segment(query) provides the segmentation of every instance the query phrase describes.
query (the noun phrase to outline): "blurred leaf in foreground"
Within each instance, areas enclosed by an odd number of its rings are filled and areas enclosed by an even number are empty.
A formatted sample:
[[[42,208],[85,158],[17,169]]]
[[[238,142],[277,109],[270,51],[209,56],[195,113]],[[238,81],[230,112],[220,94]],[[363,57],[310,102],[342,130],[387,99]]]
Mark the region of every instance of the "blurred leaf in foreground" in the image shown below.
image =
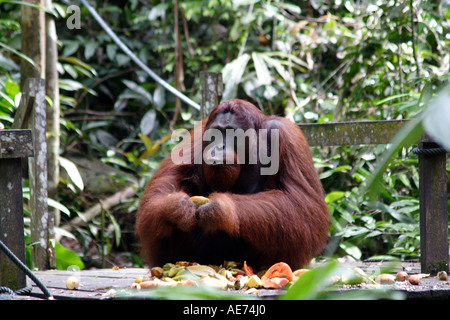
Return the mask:
[[[399,152],[401,148],[412,145],[418,141],[425,131],[432,139],[450,152],[450,84],[441,90],[432,101],[424,101],[426,105],[424,109],[420,114],[405,125],[394,137],[390,146],[383,155],[377,166],[368,180],[364,191],[369,191],[370,198],[374,200],[379,191],[381,178],[392,158]],[[419,104],[423,100],[429,100],[428,90],[424,90],[428,87],[425,86],[420,99]]]

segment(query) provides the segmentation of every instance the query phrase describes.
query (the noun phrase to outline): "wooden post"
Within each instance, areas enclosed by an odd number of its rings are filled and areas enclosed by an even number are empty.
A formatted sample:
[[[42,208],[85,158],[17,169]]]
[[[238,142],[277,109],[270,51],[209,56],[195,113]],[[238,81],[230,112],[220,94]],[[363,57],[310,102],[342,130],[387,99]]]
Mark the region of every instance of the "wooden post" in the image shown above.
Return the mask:
[[[33,156],[33,150],[31,130],[0,130],[0,235],[0,239],[16,256],[20,260],[25,263],[24,231],[23,214],[22,177],[22,169],[21,158]],[[15,290],[22,288],[26,286],[26,275],[0,250],[0,286],[5,286]]]
[[[431,155],[419,154],[420,204],[420,220],[421,254],[421,272],[426,273],[435,274],[440,271],[449,271],[449,250],[448,227],[447,192],[446,155],[445,153]],[[418,146],[423,149],[432,148],[438,148],[439,146],[432,142],[422,141]]]
[[[220,102],[222,98],[223,92],[223,87],[222,74],[218,72],[212,72],[200,71],[200,79],[201,103],[201,107],[200,111],[201,119],[205,119],[210,113]]]
[[[34,154],[34,158],[28,159],[28,165],[30,192],[30,200],[31,222],[30,232],[31,244],[31,255],[32,267],[42,270],[56,267],[54,252],[54,248],[51,241],[54,237],[54,215],[48,210],[47,169],[47,151],[46,128],[46,114],[45,83],[45,79],[27,79],[23,88],[24,93],[14,121],[13,128],[22,128],[27,127],[32,129],[33,134]]]

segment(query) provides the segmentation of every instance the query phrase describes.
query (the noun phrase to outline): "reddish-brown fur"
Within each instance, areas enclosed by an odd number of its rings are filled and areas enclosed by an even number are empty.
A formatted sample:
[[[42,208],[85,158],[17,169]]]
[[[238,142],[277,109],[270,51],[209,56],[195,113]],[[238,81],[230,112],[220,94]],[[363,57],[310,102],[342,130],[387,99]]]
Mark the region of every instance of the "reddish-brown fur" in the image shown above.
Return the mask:
[[[196,130],[205,130],[212,121],[221,113],[233,113],[239,126],[245,129],[276,128],[280,130],[280,160],[278,174],[268,177],[244,175],[254,169],[244,165],[237,170],[230,170],[230,173],[239,172],[242,179],[222,190],[214,191],[206,181],[203,173],[210,174],[206,164],[174,164],[169,156],[163,161],[144,191],[137,216],[136,231],[140,238],[144,257],[149,266],[161,265],[167,262],[186,260],[202,263],[221,264],[224,260],[247,261],[248,265],[257,267],[268,266],[280,261],[286,262],[293,268],[302,267],[323,250],[328,238],[329,216],[321,184],[312,161],[308,145],[299,127],[285,118],[263,115],[253,104],[240,100],[231,100],[220,104]],[[202,151],[201,134],[194,141],[194,133],[191,140],[182,142],[191,144],[191,158],[194,159],[194,151]],[[209,197],[211,201],[198,209],[189,198],[196,195]],[[208,176],[210,181],[215,179]]]

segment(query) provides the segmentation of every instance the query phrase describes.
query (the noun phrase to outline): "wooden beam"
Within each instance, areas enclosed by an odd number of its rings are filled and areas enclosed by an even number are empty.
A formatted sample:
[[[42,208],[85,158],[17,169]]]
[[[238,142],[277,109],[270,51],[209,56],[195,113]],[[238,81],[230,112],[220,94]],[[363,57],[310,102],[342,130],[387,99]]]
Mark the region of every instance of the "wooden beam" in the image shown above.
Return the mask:
[[[392,120],[388,121],[357,121],[345,122],[329,123],[299,124],[310,146],[326,146],[349,145],[385,144],[388,144],[396,134],[408,120]]]

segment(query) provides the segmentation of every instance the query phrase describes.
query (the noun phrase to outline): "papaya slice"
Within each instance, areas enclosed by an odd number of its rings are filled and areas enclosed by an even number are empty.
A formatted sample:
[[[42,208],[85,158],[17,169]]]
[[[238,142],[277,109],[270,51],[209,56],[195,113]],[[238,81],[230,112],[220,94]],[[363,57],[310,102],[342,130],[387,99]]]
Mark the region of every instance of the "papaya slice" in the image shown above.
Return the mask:
[[[193,196],[189,198],[191,199],[189,200],[193,201],[196,206],[199,207],[211,201],[210,200],[210,199],[206,197],[200,196]]]
[[[275,278],[271,278],[261,279],[262,285],[263,283],[264,288],[269,289],[280,289],[287,285],[289,282],[290,281],[286,278],[277,277]]]
[[[244,261],[244,265],[243,268],[247,276],[250,277],[254,275],[253,269],[249,266],[247,265],[246,261]]]
[[[278,289],[283,287],[290,282],[293,278],[293,273],[289,265],[283,262],[279,262],[271,266],[266,272],[261,279],[262,283],[265,288],[273,288]]]

